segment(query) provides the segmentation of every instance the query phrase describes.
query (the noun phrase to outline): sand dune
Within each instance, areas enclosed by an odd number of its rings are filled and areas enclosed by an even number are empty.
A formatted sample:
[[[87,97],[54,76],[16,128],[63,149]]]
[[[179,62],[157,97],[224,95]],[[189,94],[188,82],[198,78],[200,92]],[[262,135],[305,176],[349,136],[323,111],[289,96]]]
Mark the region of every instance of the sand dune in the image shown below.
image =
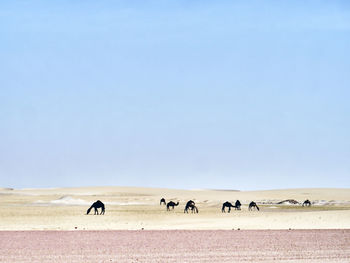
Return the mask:
[[[1,203],[0,230],[62,229],[60,230],[81,229],[97,230],[110,229],[216,229],[325,229],[350,228],[350,189],[287,189],[263,191],[234,191],[212,190],[188,190],[130,187],[83,187],[81,188],[22,189],[10,189],[0,188]],[[86,211],[90,204],[98,199],[104,202],[106,206],[106,214],[102,216],[85,215]],[[221,212],[221,204],[226,201],[235,202],[238,198],[243,205],[241,211],[233,211],[229,214]],[[190,199],[194,200],[199,208],[199,214],[183,214],[184,203]],[[158,205],[161,197],[171,200],[180,202],[179,206],[175,207],[174,211],[167,212],[164,206]],[[307,208],[300,205],[286,202],[282,204],[277,203],[290,199],[301,203],[306,199],[312,200],[313,205]],[[248,211],[247,206],[253,199],[261,207],[260,211]]]

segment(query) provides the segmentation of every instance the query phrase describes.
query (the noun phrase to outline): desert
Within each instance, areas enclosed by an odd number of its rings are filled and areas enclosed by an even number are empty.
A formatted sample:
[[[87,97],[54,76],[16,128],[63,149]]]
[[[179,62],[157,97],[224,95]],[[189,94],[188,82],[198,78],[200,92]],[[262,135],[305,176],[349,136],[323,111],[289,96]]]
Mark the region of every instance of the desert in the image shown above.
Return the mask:
[[[315,263],[328,262],[350,262],[350,189],[292,189],[261,191],[213,190],[185,190],[132,187],[81,187],[76,188],[26,189],[1,189],[0,242],[0,262],[169,262],[311,262]],[[105,207],[105,215],[86,214],[87,210],[96,199],[104,201]],[[221,206],[227,200],[233,203],[236,199],[242,202],[241,210],[232,209],[230,213],[222,213]],[[184,213],[184,204],[191,199],[196,203],[200,213]],[[160,204],[161,198],[165,198],[167,203],[173,201],[180,203],[168,212],[164,204]],[[248,205],[253,199],[261,210],[248,211]],[[301,206],[306,198],[311,200],[311,207]]]
[[[151,230],[218,230],[245,229],[249,230],[268,229],[350,229],[350,189],[294,189],[255,191],[221,190],[183,190],[160,188],[122,187],[83,187],[79,188],[23,189],[0,189],[1,201],[0,230],[138,230],[142,229]],[[95,200],[101,200],[106,206],[106,215],[96,216],[92,213],[86,215],[87,210]],[[230,213],[221,213],[222,204],[226,201],[234,202],[239,199],[243,205],[240,211],[232,209]],[[188,200],[194,200],[199,210],[198,214],[184,214],[184,206]],[[180,203],[168,212],[164,205],[160,205],[160,198],[165,198],[166,202],[173,201]],[[260,206],[260,211],[248,211],[248,203],[254,201]],[[301,205],[307,198],[313,203],[309,208]],[[298,204],[283,201],[285,200],[296,200]]]

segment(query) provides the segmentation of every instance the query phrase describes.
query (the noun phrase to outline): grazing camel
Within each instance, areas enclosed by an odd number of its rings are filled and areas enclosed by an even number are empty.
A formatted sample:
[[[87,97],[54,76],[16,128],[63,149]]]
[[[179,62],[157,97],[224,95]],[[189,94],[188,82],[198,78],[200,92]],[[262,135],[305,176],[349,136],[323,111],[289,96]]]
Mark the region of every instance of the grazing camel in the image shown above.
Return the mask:
[[[172,207],[173,210],[174,208],[174,207],[179,205],[179,202],[176,203],[172,201],[171,201],[167,203],[166,208],[167,206],[167,211],[170,211],[170,207]]]
[[[185,212],[188,213],[188,209],[189,209],[195,205],[195,202],[191,200],[189,200],[186,204],[184,211],[185,214]]]
[[[166,200],[163,198],[161,198],[160,203],[161,206],[162,204],[166,205]]]
[[[241,210],[241,204],[239,200],[238,199],[235,203],[235,210]]]
[[[302,205],[303,206],[311,206],[311,204],[310,199],[309,201],[308,199],[304,201]]]
[[[232,205],[233,204],[227,201],[224,203],[223,202],[222,209],[222,213],[225,213],[225,208],[228,207],[228,213],[230,213],[231,209],[231,207],[236,208],[236,206]]]
[[[194,205],[190,207],[192,213],[198,213],[199,211],[196,205]]]
[[[260,210],[256,203],[253,201],[249,204],[248,210],[250,211],[254,208],[255,208],[259,211]]]
[[[196,206],[194,201],[190,200],[186,203],[186,205],[184,211],[184,213],[188,213],[188,210],[191,209],[192,213],[198,213],[198,208]]]
[[[89,209],[88,208],[87,213],[88,215],[93,207],[95,212],[94,215],[98,214],[96,215],[99,215],[98,210],[98,208],[101,208],[101,212],[100,215],[104,215],[105,211],[105,205],[99,200],[97,200],[97,201],[93,203]]]

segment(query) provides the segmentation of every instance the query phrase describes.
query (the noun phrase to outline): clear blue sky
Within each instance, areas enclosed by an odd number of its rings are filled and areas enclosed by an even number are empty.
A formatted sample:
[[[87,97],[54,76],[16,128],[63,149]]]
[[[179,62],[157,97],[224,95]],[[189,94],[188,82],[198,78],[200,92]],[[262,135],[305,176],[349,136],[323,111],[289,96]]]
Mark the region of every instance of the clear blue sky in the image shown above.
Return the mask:
[[[300,187],[350,187],[350,5],[348,1],[128,1],[14,1],[0,2],[0,185],[4,187],[46,187],[102,185],[119,185],[186,188],[266,189]]]

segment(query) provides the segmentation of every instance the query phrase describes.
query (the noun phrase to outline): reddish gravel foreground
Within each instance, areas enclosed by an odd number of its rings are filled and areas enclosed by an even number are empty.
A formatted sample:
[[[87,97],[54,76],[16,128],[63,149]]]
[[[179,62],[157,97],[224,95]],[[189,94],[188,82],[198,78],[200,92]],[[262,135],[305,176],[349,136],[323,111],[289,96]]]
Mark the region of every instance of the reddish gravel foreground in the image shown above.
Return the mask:
[[[0,231],[0,262],[103,262],[329,262],[350,262],[350,230],[289,230],[205,231],[141,231]]]

